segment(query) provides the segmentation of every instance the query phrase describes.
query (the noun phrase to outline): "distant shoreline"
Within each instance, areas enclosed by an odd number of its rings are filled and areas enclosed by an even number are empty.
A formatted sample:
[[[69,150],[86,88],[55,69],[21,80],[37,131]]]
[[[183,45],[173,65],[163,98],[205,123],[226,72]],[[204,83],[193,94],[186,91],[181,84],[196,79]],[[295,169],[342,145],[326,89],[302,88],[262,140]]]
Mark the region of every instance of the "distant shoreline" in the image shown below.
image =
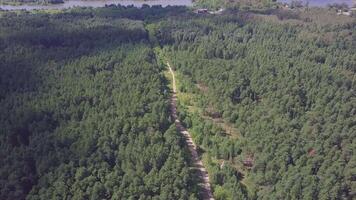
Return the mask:
[[[23,5],[49,5],[64,4],[65,2],[72,1],[89,1],[87,2],[94,1],[109,1],[107,0],[56,0],[48,2],[35,2],[37,1],[29,2],[23,2],[15,1],[17,2],[7,1],[2,1],[0,0],[0,5],[20,6]],[[149,2],[155,1],[159,1],[157,0],[131,0],[133,1],[142,2],[146,2],[151,1]],[[125,0],[116,0],[119,1],[127,1]],[[170,1],[172,0],[168,0],[166,1]]]
[[[327,7],[327,5],[333,4],[338,3],[336,4],[341,4],[345,3],[346,4],[350,7],[356,6],[353,0],[320,0],[308,0],[310,1],[305,0],[301,0],[304,5],[307,2],[309,2],[309,6],[312,7]],[[291,0],[277,0],[277,2],[281,3],[285,3],[289,4],[293,1]]]
[[[11,5],[12,4],[0,4],[0,10],[60,10],[67,9],[75,7],[91,7],[95,8],[100,7],[104,7],[107,5],[113,5],[111,4],[117,5],[119,4],[123,6],[127,6],[132,5],[136,7],[140,7],[145,4],[150,5],[148,6],[161,5],[162,7],[171,6],[192,6],[193,2],[190,0],[67,0],[62,3],[53,4],[31,3],[29,4],[27,3]]]

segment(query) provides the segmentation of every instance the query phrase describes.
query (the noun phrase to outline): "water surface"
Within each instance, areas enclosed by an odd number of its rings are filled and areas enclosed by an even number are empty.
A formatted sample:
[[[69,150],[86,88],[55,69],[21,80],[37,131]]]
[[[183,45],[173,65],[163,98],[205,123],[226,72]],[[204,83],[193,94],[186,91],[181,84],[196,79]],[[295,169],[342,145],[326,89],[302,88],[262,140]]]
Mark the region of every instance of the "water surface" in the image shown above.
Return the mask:
[[[78,6],[81,7],[104,7],[105,5],[116,4],[120,4],[124,6],[133,5],[136,7],[140,7],[144,4],[151,5],[149,6],[156,5],[161,5],[162,7],[171,6],[192,6],[192,0],[151,0],[147,1],[129,0],[92,0],[88,1],[78,0],[69,0],[61,4],[39,5],[20,5],[16,6],[10,5],[0,5],[0,8],[6,10],[19,10],[23,9],[27,10],[44,9],[65,9]]]

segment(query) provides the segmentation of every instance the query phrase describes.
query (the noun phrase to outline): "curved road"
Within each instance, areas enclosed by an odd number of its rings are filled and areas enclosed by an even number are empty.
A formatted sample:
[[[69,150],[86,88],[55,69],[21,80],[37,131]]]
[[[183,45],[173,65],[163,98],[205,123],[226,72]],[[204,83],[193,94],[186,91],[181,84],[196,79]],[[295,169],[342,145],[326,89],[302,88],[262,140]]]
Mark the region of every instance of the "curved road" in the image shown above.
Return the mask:
[[[184,136],[185,139],[192,157],[194,167],[195,167],[198,172],[201,179],[202,192],[202,196],[204,200],[214,200],[211,189],[210,181],[209,178],[208,173],[199,157],[197,152],[197,148],[190,134],[187,130],[182,124],[178,118],[177,113],[177,92],[174,72],[171,67],[169,63],[167,61],[167,65],[168,67],[172,77],[173,93],[171,99],[171,111],[172,117],[175,122],[175,124],[180,133]]]

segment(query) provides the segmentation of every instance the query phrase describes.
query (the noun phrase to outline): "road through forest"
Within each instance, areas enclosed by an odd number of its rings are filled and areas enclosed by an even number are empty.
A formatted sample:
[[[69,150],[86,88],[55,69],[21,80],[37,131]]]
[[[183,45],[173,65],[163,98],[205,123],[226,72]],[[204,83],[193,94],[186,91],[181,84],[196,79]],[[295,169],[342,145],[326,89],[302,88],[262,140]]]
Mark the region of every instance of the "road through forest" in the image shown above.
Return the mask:
[[[208,173],[197,153],[197,147],[194,142],[190,134],[187,130],[182,124],[178,118],[177,113],[177,93],[175,77],[174,71],[172,69],[169,63],[167,61],[167,65],[171,74],[172,78],[172,83],[173,93],[171,97],[171,114],[176,126],[179,131],[184,137],[190,151],[193,163],[194,168],[196,168],[198,174],[201,179],[202,193],[202,198],[205,200],[214,200],[211,189],[210,181],[209,178]]]

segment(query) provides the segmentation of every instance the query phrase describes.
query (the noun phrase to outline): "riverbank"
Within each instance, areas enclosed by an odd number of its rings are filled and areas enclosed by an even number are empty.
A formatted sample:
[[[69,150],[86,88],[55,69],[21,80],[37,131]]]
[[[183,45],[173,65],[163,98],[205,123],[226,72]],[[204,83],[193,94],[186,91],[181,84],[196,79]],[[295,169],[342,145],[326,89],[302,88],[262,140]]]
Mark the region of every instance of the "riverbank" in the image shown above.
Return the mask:
[[[75,7],[91,7],[95,8],[100,7],[104,7],[112,4],[117,5],[119,4],[123,6],[127,6],[131,5],[137,7],[142,7],[142,5],[147,5],[152,6],[159,5],[163,7],[172,6],[193,6],[192,0],[149,0],[145,1],[139,0],[104,0],[106,1],[98,0],[70,0],[68,1],[64,1],[64,3],[50,4],[38,4],[34,3],[26,4],[18,4],[14,5],[6,4],[0,4],[0,9],[5,10],[47,10],[45,9],[54,10],[60,10],[67,9]]]
[[[3,5],[15,6],[28,5],[34,6],[38,5],[42,5],[46,6],[51,5],[61,4],[65,2],[64,0],[58,0],[42,1],[38,1],[35,0],[31,1],[22,1],[24,2],[18,1],[0,1],[0,6]]]

